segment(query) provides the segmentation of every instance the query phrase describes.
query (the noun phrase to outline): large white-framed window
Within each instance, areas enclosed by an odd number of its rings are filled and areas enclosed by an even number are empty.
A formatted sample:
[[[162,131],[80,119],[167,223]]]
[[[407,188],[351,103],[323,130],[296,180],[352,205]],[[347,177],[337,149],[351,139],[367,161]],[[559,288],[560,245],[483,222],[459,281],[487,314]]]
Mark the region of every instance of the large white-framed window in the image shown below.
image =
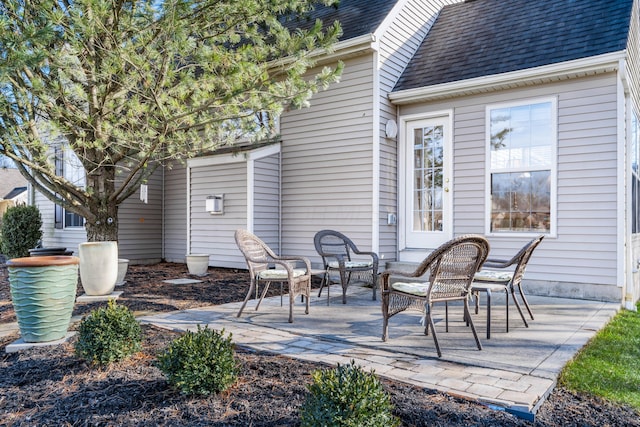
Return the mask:
[[[486,229],[488,234],[556,234],[556,186],[557,164],[557,99],[554,97],[501,104],[488,105],[486,109],[487,183],[487,217]]]
[[[61,176],[79,187],[85,187],[85,180],[84,169],[79,160],[73,151],[57,145],[55,148],[55,163],[56,175]],[[84,227],[84,218],[81,216],[66,209],[56,203],[54,215],[55,229],[79,228]]]

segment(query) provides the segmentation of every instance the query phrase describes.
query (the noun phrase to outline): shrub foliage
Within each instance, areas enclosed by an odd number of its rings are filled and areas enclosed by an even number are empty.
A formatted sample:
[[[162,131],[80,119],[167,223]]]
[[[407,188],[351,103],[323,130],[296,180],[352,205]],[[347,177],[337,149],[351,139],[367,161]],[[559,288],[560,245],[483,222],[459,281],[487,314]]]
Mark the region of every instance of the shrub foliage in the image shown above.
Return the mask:
[[[187,395],[206,395],[222,392],[236,382],[239,371],[239,367],[234,355],[234,348],[231,338],[231,334],[224,336],[224,329],[220,331],[198,326],[197,332],[188,331],[182,336],[171,343],[165,351],[158,356],[158,366],[172,386]]]
[[[141,350],[142,334],[141,327],[130,310],[126,306],[118,305],[111,299],[106,307],[99,308],[93,311],[81,321],[78,330],[78,339],[75,345],[75,351],[78,356],[94,364],[103,365],[122,360]]]
[[[26,205],[19,205],[7,209],[2,218],[0,236],[0,252],[10,258],[24,257],[29,256],[29,250],[35,247],[42,236],[41,228],[42,224],[41,216],[37,207]]]
[[[399,425],[399,421],[392,413],[393,407],[388,396],[373,371],[366,373],[353,361],[348,365],[339,365],[335,369],[323,370],[317,370],[312,373],[313,383],[308,386],[309,393],[300,411],[301,419],[301,425],[305,427],[328,426],[353,427],[390,427]]]

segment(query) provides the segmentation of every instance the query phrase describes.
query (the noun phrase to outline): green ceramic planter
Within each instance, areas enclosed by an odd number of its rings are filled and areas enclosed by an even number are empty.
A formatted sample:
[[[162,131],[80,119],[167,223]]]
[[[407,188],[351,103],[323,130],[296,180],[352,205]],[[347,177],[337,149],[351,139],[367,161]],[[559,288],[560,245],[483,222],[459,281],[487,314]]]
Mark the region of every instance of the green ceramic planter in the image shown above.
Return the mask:
[[[71,256],[37,256],[33,257],[11,259],[7,262],[9,274],[10,288],[13,304],[22,338],[25,342],[34,343],[53,341],[64,338],[69,326],[75,301],[78,278],[78,270],[79,258]]]

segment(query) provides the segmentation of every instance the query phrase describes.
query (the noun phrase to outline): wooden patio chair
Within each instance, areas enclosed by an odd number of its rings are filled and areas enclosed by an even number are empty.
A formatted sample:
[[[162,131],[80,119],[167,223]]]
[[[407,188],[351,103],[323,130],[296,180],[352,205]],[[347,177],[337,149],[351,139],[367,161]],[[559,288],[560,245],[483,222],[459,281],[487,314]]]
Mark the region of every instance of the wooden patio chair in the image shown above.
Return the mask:
[[[464,318],[472,330],[478,349],[482,349],[477,333],[469,312],[468,300],[470,295],[471,284],[476,273],[487,257],[489,250],[489,243],[483,236],[475,235],[465,235],[453,239],[440,246],[424,259],[414,272],[387,270],[381,274],[383,327],[382,340],[386,341],[388,337],[388,322],[392,316],[408,309],[412,309],[422,312],[425,326],[424,334],[428,336],[430,327],[438,356],[442,356],[432,316],[432,304],[445,302],[445,325],[448,333],[448,303],[454,301],[462,301],[464,308]],[[427,275],[428,282],[410,281],[398,281],[391,283],[391,277],[410,278],[417,279]]]
[[[346,292],[349,284],[354,273],[365,273],[370,274],[373,291],[372,299],[376,301],[376,292],[379,260],[377,254],[373,252],[360,251],[354,243],[346,236],[338,231],[330,230],[321,230],[314,235],[314,243],[316,250],[322,259],[325,272],[318,295],[319,297],[326,283],[327,287],[327,299],[329,299],[329,291],[332,271],[339,273],[343,296],[343,304],[346,304]],[[363,260],[352,259],[353,254],[364,257]]]
[[[289,323],[293,323],[293,308],[296,296],[301,295],[305,297],[306,305],[305,314],[309,314],[309,300],[311,289],[311,266],[308,258],[295,256],[278,256],[260,239],[249,231],[239,228],[235,233],[235,240],[247,263],[251,279],[250,288],[236,317],[240,317],[248,301],[254,292],[257,296],[260,281],[265,284],[256,308],[257,311],[272,282],[278,282],[281,286],[281,305],[282,303],[282,287],[284,283],[288,283],[289,295]],[[297,264],[304,264],[304,268],[295,268]],[[268,267],[277,266],[275,270]]]
[[[533,239],[520,249],[518,253],[509,260],[505,260],[490,258],[486,260],[480,271],[476,273],[474,281],[472,285],[472,293],[475,297],[475,312],[478,313],[479,297],[479,292],[485,292],[487,296],[487,339],[490,339],[491,323],[491,298],[493,292],[505,292],[506,324],[506,332],[509,332],[509,292],[526,327],[529,326],[514,291],[517,289],[521,297],[531,319],[534,320],[534,316],[523,291],[521,283],[528,263],[534,251],[544,238],[544,234]],[[504,270],[515,265],[515,267],[512,271]]]

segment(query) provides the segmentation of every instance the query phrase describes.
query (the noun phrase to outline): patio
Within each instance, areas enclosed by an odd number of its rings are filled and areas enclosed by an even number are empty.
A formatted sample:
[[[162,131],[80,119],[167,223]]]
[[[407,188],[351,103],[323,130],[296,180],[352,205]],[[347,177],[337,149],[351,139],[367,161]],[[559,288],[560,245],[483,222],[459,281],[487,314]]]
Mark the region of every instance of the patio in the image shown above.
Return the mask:
[[[481,402],[532,420],[537,409],[554,386],[562,368],[575,354],[619,309],[619,304],[580,300],[530,296],[536,318],[526,329],[512,306],[509,333],[505,333],[504,306],[500,296],[494,296],[491,340],[486,339],[486,311],[482,303],[479,315],[472,315],[483,346],[482,352],[477,350],[471,332],[462,320],[462,307],[450,306],[449,332],[444,332],[444,306],[437,306],[434,316],[444,357],[437,357],[432,338],[424,336],[418,312],[402,313],[391,319],[388,342],[381,341],[382,318],[379,301],[371,301],[371,289],[350,285],[346,305],[342,305],[339,284],[331,288],[331,304],[327,305],[326,290],[320,298],[312,295],[310,315],[304,315],[304,303],[296,304],[293,324],[287,322],[287,302],[281,307],[279,297],[265,298],[258,312],[254,311],[255,299],[249,302],[241,318],[235,317],[241,302],[142,317],[142,322],[174,330],[195,330],[197,326],[206,324],[232,333],[236,344],[259,350],[277,353],[300,359],[345,364],[353,360],[380,375],[430,389],[434,389]]]

